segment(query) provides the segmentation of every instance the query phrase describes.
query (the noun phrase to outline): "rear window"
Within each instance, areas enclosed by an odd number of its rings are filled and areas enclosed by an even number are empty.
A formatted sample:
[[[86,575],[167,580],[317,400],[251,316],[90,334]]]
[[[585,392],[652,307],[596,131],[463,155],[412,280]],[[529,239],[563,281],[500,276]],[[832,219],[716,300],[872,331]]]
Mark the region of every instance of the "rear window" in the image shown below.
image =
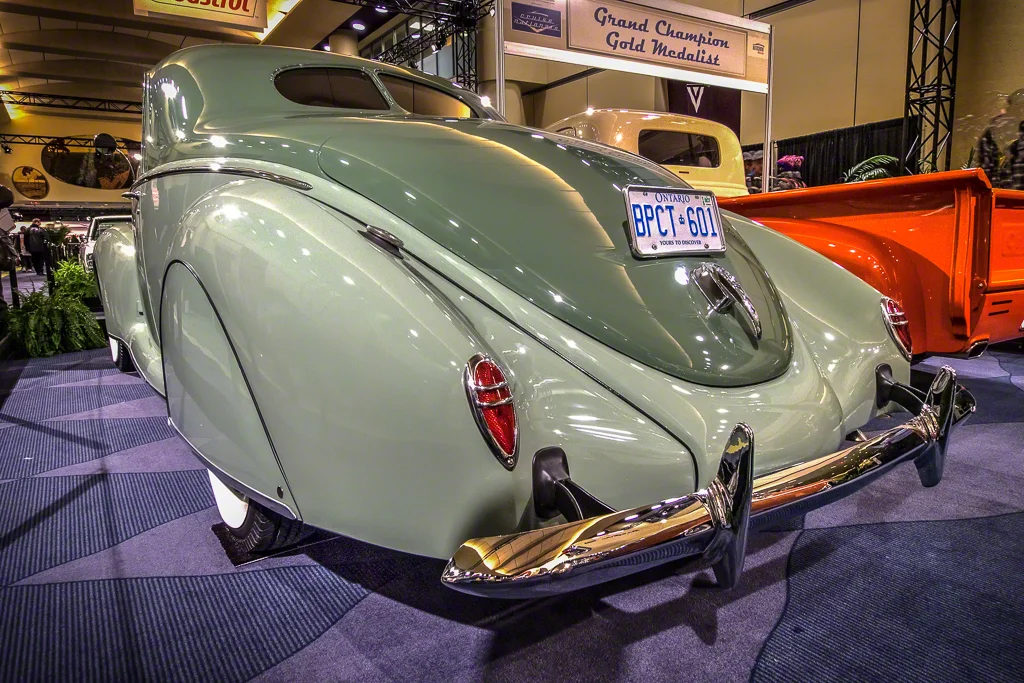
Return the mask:
[[[89,241],[95,241],[102,231],[114,225],[131,223],[130,221],[125,219],[118,219],[114,220],[103,220],[97,221],[93,226],[88,238]]]
[[[287,99],[296,103],[311,106],[371,110],[388,110],[389,106],[369,76],[361,71],[352,69],[328,68],[304,68],[288,70],[275,77],[275,88]]]
[[[458,118],[478,118],[478,114],[462,101],[436,88],[409,80],[380,73],[379,78],[399,106],[411,113],[419,115]]]
[[[711,136],[684,132],[660,130],[644,130],[639,133],[638,150],[640,155],[656,163],[664,165],[676,165],[700,167],[720,167],[720,151],[717,139]]]

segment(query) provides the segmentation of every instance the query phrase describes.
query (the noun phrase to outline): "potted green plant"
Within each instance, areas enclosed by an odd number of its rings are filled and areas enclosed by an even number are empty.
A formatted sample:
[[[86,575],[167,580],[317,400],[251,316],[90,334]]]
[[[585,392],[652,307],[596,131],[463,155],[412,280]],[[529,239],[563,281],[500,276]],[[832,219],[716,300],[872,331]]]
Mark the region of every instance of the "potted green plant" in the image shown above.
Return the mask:
[[[900,161],[896,157],[889,155],[877,155],[860,162],[843,173],[843,183],[866,181],[893,177],[895,169]]]

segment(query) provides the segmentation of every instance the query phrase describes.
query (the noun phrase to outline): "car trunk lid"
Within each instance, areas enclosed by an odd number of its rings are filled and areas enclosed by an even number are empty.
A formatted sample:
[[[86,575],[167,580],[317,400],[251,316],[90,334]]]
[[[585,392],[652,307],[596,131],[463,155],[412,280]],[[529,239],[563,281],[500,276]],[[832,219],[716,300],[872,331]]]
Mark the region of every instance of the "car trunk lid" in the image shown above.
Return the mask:
[[[687,381],[710,386],[743,386],[766,381],[784,373],[793,351],[790,331],[779,297],[756,258],[724,216],[725,253],[720,255],[678,256],[641,261],[634,258],[628,245],[626,204],[621,189],[627,185],[683,186],[672,174],[637,157],[606,147],[494,121],[443,119],[346,119],[340,132],[321,147],[318,163],[329,177],[380,204],[434,240],[555,317],[642,364]],[[759,316],[761,339],[753,334],[739,307],[710,314],[708,299],[692,278],[694,269],[706,263],[719,265],[738,280]]]

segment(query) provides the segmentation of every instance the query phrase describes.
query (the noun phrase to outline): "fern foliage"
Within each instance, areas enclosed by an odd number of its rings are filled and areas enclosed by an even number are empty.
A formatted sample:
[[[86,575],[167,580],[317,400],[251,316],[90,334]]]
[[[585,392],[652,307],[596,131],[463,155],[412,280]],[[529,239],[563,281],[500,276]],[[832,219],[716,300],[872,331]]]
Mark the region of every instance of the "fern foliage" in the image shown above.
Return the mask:
[[[82,299],[96,294],[96,280],[76,262],[66,261],[54,272],[55,286],[50,297],[41,291],[22,292],[20,308],[10,309],[7,315],[7,331],[11,337],[15,351],[30,357],[50,356],[62,353],[102,347],[106,342],[104,335],[92,312],[83,304]]]
[[[54,272],[55,293],[80,300],[97,296],[98,292],[95,277],[90,273],[76,260],[67,260],[60,263]]]
[[[843,174],[843,182],[858,182],[893,177],[893,170],[898,163],[898,158],[888,155],[876,155],[857,164]]]

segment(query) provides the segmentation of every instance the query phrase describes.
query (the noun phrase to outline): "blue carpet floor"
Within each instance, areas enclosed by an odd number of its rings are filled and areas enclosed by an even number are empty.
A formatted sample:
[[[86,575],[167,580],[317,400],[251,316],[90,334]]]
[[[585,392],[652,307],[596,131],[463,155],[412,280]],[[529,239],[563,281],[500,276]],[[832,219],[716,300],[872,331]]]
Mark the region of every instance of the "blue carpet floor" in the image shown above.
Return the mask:
[[[708,572],[681,573],[671,566],[564,597],[518,603],[481,600],[443,589],[437,581],[443,563],[326,535],[298,550],[234,568],[210,528],[219,521],[204,470],[166,425],[164,402],[137,376],[117,373],[102,351],[0,365],[0,681],[110,680],[125,681],[587,681],[610,680],[677,681],[1020,681],[1024,673],[1024,355],[1006,349],[974,361],[929,360],[918,368],[927,372],[948,361],[978,398],[979,413],[954,435],[943,482],[933,489],[922,489],[912,466],[904,466],[847,499],[778,528],[752,535],[745,574],[739,587],[726,593],[715,588]]]

